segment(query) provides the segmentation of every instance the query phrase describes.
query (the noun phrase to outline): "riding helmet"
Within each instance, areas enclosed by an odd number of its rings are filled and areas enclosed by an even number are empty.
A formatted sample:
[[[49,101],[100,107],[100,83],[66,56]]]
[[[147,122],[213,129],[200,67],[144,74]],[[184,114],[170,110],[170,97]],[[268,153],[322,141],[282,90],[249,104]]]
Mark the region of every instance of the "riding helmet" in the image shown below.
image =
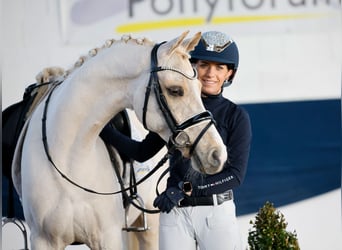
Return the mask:
[[[228,80],[224,83],[223,87],[229,86],[231,84],[237,70],[239,62],[239,55],[238,48],[236,44],[229,36],[224,33],[217,31],[209,31],[203,33],[200,41],[193,51],[190,53],[191,57],[190,61],[195,62],[198,60],[204,60],[222,63],[227,64],[230,69],[232,68],[234,72],[233,73]]]

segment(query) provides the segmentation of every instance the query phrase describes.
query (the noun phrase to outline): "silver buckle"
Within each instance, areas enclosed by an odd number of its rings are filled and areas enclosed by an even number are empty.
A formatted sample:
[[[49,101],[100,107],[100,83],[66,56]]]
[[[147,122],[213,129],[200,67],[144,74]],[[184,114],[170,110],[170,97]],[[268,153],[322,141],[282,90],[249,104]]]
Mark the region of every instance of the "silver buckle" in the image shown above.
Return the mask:
[[[213,194],[213,202],[215,206],[215,203],[219,205],[225,202],[226,201],[232,200],[233,198],[233,191],[231,190],[229,190],[225,192],[220,194],[215,195],[215,198]]]

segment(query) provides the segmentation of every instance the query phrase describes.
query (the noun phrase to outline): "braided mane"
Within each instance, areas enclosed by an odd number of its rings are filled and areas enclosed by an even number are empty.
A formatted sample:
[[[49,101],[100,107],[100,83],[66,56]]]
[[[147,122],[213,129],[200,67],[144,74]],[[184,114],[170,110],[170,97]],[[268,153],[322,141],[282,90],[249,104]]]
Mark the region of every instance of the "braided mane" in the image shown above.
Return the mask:
[[[72,72],[77,68],[82,66],[86,60],[97,55],[99,51],[103,50],[104,49],[109,48],[113,45],[119,42],[126,42],[124,43],[132,42],[137,44],[138,45],[152,44],[154,43],[150,40],[146,38],[132,38],[131,35],[123,35],[120,40],[110,39],[106,40],[104,44],[100,47],[97,47],[90,50],[87,55],[82,56],[77,60],[72,68],[67,70],[66,72],[66,76],[70,74]]]
[[[128,43],[130,42],[134,43],[138,45],[149,45],[154,44],[150,39],[146,38],[132,38],[131,35],[123,35],[120,40],[110,39],[106,40],[104,44],[100,47],[96,47],[92,49],[85,55],[81,55],[77,61],[76,61],[72,67],[66,70],[60,67],[49,67],[45,68],[40,72],[36,76],[36,80],[38,84],[44,83],[51,82],[61,79],[65,79],[76,69],[82,66],[88,59],[96,56],[101,50],[109,48],[113,45],[122,42]]]

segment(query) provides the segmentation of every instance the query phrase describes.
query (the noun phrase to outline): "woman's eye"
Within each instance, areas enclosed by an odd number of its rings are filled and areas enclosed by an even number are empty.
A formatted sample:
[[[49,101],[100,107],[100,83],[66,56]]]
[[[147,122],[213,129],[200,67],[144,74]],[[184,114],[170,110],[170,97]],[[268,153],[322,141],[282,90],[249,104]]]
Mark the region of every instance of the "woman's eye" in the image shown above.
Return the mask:
[[[201,68],[205,68],[208,67],[208,64],[199,64],[200,69]]]

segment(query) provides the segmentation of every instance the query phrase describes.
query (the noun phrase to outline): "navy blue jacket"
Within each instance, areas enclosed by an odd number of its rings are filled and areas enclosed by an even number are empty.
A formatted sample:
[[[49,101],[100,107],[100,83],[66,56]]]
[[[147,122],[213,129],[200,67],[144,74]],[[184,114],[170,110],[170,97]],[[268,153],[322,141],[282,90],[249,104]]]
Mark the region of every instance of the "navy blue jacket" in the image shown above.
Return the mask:
[[[205,108],[211,112],[216,122],[216,126],[227,148],[228,155],[228,159],[221,172],[213,175],[207,175],[201,174],[193,170],[191,166],[191,161],[182,157],[176,153],[170,158],[170,176],[167,182],[167,186],[178,186],[179,181],[191,181],[193,188],[193,196],[205,196],[214,194],[218,194],[238,186],[242,183],[246,173],[250,148],[252,134],[249,116],[245,110],[221,95],[202,98]],[[154,156],[166,143],[156,133],[150,132],[143,141],[139,142],[131,139],[117,132],[106,126],[101,133],[101,137],[107,143],[111,144],[118,149],[120,153],[140,162],[145,161]]]

